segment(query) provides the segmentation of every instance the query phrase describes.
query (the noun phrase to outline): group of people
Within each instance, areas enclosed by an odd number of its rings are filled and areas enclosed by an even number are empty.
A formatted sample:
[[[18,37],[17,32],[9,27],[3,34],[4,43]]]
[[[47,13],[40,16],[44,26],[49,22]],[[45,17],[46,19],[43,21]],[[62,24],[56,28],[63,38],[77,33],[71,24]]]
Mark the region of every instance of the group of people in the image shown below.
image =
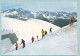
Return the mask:
[[[42,29],[41,33],[42,35],[42,40],[43,38],[47,33],[48,32]],[[70,18],[70,24],[74,24],[73,23],[75,19],[74,16]],[[22,39],[21,44],[23,44],[23,49],[25,46],[25,42],[22,38],[21,41]],[[16,46],[16,50],[18,50],[18,43],[16,41],[16,45],[14,46]],[[32,39],[32,43],[33,43],[35,38],[32,36],[31,41]],[[52,32],[52,28],[50,28],[49,31]],[[36,36],[37,38],[38,40],[38,35]]]
[[[41,35],[42,33],[42,39],[47,33],[47,31],[44,31],[42,28]],[[52,28],[50,28],[50,32],[52,32]]]
[[[25,42],[22,38],[21,40],[22,40],[20,45],[23,44],[23,49],[25,46]],[[14,46],[16,46],[16,50],[18,50],[18,43],[16,41],[16,45]]]
[[[41,35],[42,33],[42,39],[47,33],[47,31],[44,31],[42,28]],[[35,38],[32,36],[32,40],[31,38],[33,44]],[[50,28],[50,32],[52,32],[52,28]],[[37,38],[38,40],[38,35],[36,36]]]
[[[42,29],[41,33],[42,35],[42,40],[43,38],[47,33],[48,32]],[[70,18],[70,24],[73,24],[75,19],[74,16]],[[23,49],[25,46],[25,42],[22,38],[21,41],[22,39],[21,44],[23,44]],[[16,45],[14,46],[16,46],[16,50],[18,50],[18,43],[16,41]],[[32,43],[33,43],[35,38],[32,36],[31,41],[32,39]],[[49,31],[52,32],[52,28],[50,28]],[[38,35],[36,36],[37,38],[38,40]]]
[[[43,38],[47,33],[47,31],[44,31],[43,28],[41,32],[42,36],[42,40]],[[21,39],[21,43],[20,46],[22,43],[24,49],[25,45],[25,40]],[[16,41],[16,45],[14,46],[16,46],[16,50],[18,50],[18,43]],[[32,39],[32,43],[33,43],[35,38],[32,36],[31,41]],[[50,32],[52,32],[52,28],[50,28]],[[38,40],[38,35],[36,36],[37,38]]]

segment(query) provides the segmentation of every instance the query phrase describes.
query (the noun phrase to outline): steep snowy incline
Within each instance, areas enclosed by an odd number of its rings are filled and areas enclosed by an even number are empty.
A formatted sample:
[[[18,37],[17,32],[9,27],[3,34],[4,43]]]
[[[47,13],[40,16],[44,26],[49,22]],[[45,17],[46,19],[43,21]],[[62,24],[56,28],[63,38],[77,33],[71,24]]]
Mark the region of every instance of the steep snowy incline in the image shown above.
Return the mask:
[[[26,21],[22,21],[17,19],[4,17],[2,15],[2,31],[7,30],[12,30],[13,33],[15,33],[19,40],[18,43],[20,43],[22,38],[23,39],[24,39],[26,43],[31,42],[31,38],[32,36],[35,37],[35,41],[37,38],[36,36],[38,35],[40,40],[41,37],[41,30],[43,29],[47,31],[49,34],[49,30],[51,26],[53,28],[53,32],[54,31],[58,29],[60,29],[60,27],[54,25],[44,21],[36,19],[30,19]]]
[[[23,50],[23,48],[20,47],[22,46],[19,46],[19,50],[16,51],[14,46],[14,49],[12,46],[12,50],[9,50],[13,52],[9,52],[4,55],[76,55],[77,53],[77,23],[74,23],[72,26],[68,25],[51,33],[46,35],[43,39],[39,41],[40,40],[35,41],[35,42],[30,44],[26,44],[26,46]],[[12,51],[13,50],[15,51]]]
[[[7,39],[2,40],[1,44],[2,42],[2,47],[1,45],[2,49],[1,47],[2,53],[6,53],[8,49],[9,50],[12,46],[11,42],[9,38],[5,38]]]

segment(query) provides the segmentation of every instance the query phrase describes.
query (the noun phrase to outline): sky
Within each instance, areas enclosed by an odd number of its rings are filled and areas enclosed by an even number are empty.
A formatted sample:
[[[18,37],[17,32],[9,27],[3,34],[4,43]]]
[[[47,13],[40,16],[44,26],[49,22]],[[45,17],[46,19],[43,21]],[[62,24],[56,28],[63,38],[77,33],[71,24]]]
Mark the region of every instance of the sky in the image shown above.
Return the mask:
[[[70,12],[77,12],[77,2],[37,2],[31,3],[32,2],[28,3],[2,3],[1,5],[2,11],[5,10],[15,8],[23,8],[23,9],[35,12],[42,11],[48,11],[59,12],[57,11],[61,12],[59,11]]]

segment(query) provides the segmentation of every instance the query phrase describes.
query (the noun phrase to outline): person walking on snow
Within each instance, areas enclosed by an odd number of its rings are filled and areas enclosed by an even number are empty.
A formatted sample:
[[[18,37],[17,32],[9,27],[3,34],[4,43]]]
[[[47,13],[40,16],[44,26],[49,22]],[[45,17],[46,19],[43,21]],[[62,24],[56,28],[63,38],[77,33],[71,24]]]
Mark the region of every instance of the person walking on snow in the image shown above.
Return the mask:
[[[23,49],[25,46],[25,42],[22,38],[21,41],[22,39],[21,44],[23,44]]]
[[[52,32],[52,28],[50,28],[50,32]]]
[[[47,31],[45,31],[45,36],[47,33]]]
[[[73,23],[74,19],[75,20],[74,16],[70,18],[70,22],[71,20],[70,24]]]
[[[16,45],[14,46],[16,46],[16,50],[18,50],[18,43],[16,41]]]
[[[31,41],[32,39],[32,44],[34,42],[34,38],[33,35]]]
[[[37,34],[37,38],[38,40],[38,36]]]
[[[42,39],[45,35],[45,32],[42,28],[41,35],[42,33]]]

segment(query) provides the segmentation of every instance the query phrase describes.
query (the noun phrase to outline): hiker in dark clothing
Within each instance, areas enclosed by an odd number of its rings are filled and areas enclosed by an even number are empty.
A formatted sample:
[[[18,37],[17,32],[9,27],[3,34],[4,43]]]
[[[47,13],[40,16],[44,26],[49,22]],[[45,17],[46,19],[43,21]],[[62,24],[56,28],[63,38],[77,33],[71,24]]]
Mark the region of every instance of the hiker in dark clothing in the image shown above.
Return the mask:
[[[16,45],[14,46],[16,46],[16,50],[18,50],[18,43],[16,41]]]
[[[52,32],[52,28],[50,28],[50,32]]]
[[[25,42],[22,38],[21,40],[22,40],[21,44],[23,44],[23,49],[25,46]]]
[[[47,33],[47,31],[45,31],[45,36]]]

